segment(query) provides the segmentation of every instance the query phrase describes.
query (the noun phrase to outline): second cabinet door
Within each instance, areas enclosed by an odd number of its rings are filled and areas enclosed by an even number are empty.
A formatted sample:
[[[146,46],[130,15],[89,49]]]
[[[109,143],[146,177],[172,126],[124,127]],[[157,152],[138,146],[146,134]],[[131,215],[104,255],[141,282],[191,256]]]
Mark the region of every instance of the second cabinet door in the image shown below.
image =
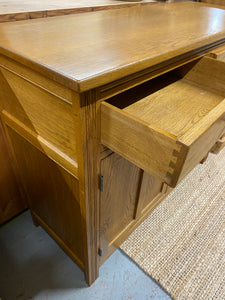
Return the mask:
[[[103,263],[106,258],[112,254],[137,226],[160,201],[164,196],[167,190],[166,185],[162,183],[154,177],[148,174],[130,162],[115,153],[114,153],[101,161],[101,175],[103,178],[104,186],[100,194],[100,256],[100,264]]]

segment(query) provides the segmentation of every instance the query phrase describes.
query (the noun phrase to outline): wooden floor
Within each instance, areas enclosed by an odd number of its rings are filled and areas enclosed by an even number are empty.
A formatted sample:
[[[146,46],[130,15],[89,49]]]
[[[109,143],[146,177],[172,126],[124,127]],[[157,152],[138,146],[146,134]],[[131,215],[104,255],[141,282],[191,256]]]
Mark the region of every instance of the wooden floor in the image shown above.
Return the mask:
[[[37,18],[53,16],[68,14],[108,9],[133,6],[146,5],[156,3],[156,0],[121,0],[74,0],[35,0],[0,0],[0,22],[4,22]]]

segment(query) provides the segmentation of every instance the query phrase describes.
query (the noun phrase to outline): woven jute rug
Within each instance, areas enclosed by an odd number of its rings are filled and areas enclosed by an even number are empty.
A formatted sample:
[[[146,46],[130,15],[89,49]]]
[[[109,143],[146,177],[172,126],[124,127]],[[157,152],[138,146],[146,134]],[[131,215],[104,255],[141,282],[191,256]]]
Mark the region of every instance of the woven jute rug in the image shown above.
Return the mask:
[[[225,149],[217,155],[210,155],[206,162],[202,165],[198,165],[173,191],[132,234],[122,245],[121,249],[145,271],[149,275],[174,299],[196,300],[203,299],[216,299],[221,300],[225,299]]]

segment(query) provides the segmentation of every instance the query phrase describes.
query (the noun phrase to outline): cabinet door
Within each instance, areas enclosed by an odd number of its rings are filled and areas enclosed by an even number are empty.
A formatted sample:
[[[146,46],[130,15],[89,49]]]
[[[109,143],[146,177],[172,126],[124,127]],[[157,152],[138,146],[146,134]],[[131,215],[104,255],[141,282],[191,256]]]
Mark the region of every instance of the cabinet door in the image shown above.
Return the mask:
[[[104,262],[106,258],[112,254],[128,236],[140,223],[148,214],[151,210],[151,207],[155,207],[160,199],[161,200],[166,190],[165,185],[130,162],[115,153],[114,153],[101,161],[101,174],[103,177],[103,188],[100,194],[100,248],[100,264]]]
[[[22,199],[19,190],[14,172],[12,168],[5,137],[1,121],[0,119],[0,224],[4,223],[14,216],[22,211],[26,208],[26,205]]]

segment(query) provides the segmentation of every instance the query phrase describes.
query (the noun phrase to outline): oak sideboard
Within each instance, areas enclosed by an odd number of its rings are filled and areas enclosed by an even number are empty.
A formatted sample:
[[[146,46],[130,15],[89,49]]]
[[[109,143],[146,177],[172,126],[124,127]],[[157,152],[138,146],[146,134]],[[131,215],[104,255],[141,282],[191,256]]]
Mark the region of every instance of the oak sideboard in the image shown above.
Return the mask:
[[[159,4],[32,20],[0,24],[0,99],[1,117],[14,159],[15,166],[19,172],[35,224],[42,226],[80,267],[85,273],[87,283],[91,284],[98,276],[99,267],[126,238],[181,180],[214,148],[225,132],[225,63],[207,56],[210,51],[225,44],[225,11],[191,2]]]
[[[111,9],[117,9],[127,7],[147,5],[157,3],[153,0],[146,0],[139,2],[104,0],[85,0],[79,1],[70,0],[64,1],[58,0],[42,1],[28,0],[30,1],[20,0],[0,0],[0,23],[5,22],[11,22],[29,19],[33,19],[51,17],[55,16],[81,13]],[[20,213],[27,208],[27,203],[26,203],[22,187],[20,183],[11,159],[10,151],[8,151],[8,147],[3,128],[0,120],[0,198],[0,225],[10,220],[11,218]]]

